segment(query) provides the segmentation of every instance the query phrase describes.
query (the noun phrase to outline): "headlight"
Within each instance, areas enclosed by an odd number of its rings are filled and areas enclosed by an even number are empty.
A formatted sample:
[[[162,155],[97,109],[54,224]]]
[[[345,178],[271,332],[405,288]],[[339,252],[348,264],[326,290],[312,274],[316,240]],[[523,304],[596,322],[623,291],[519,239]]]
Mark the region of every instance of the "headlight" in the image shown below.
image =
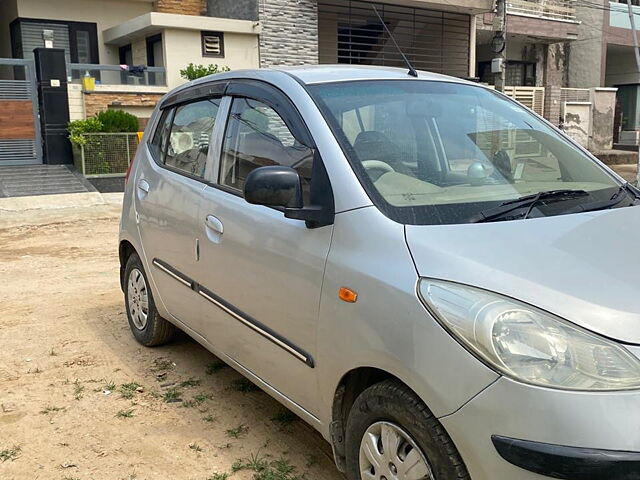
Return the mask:
[[[494,293],[471,287],[439,280],[421,279],[419,286],[419,292],[424,302],[437,319],[455,338],[487,363],[504,374],[522,382],[558,389],[600,391],[640,388],[640,361],[619,344],[587,331],[551,314],[515,300]]]

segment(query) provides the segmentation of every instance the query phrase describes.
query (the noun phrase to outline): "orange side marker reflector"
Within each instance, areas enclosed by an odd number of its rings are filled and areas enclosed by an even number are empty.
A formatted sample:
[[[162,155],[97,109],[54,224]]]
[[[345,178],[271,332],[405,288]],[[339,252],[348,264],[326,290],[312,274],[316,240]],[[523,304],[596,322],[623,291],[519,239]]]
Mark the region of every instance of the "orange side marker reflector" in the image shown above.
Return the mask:
[[[354,303],[357,301],[358,295],[356,292],[350,289],[345,287],[341,287],[339,290],[338,295],[340,299],[348,303]]]

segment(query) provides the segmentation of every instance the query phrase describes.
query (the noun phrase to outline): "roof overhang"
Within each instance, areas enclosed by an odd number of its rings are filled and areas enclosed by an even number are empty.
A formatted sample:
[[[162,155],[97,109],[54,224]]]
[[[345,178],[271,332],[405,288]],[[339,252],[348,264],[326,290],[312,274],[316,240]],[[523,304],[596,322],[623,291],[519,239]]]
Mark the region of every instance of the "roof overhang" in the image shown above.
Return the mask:
[[[123,45],[128,43],[133,39],[158,33],[166,29],[175,29],[205,31],[219,31],[233,33],[258,35],[262,30],[259,22],[248,20],[239,20],[223,18],[150,12],[103,31],[103,39],[106,44]]]

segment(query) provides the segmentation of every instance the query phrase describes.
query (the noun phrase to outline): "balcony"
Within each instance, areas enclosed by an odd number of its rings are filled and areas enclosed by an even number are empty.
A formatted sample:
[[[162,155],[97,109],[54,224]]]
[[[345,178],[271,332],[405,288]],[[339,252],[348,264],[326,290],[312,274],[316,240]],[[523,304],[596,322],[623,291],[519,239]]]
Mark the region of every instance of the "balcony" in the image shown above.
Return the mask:
[[[96,86],[112,86],[116,85],[121,86],[131,86],[134,90],[136,86],[143,87],[166,87],[166,69],[163,67],[151,67],[133,68],[125,69],[118,65],[76,64],[70,63],[67,67],[70,83],[82,84],[82,77],[89,76],[94,78]]]
[[[577,0],[507,0],[507,12],[512,15],[515,15],[542,19],[577,23],[576,12],[576,6]]]

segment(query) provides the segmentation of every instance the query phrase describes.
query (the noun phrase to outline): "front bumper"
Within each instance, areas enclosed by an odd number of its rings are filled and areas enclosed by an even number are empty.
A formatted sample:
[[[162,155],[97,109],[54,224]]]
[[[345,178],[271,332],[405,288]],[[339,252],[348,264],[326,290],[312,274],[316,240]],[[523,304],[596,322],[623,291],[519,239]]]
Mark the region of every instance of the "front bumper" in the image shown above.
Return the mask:
[[[601,480],[640,480],[640,391],[610,392],[570,392],[530,386],[502,377],[455,413],[440,419],[459,450],[473,480],[538,480],[554,478]],[[501,437],[498,448],[493,443]],[[584,467],[588,472],[583,475]]]
[[[512,464],[529,471],[553,478],[572,480],[591,480],[596,479],[619,480],[635,480],[640,478],[640,452],[628,452],[565,446],[515,439],[493,435],[492,439],[494,446],[502,458]]]

